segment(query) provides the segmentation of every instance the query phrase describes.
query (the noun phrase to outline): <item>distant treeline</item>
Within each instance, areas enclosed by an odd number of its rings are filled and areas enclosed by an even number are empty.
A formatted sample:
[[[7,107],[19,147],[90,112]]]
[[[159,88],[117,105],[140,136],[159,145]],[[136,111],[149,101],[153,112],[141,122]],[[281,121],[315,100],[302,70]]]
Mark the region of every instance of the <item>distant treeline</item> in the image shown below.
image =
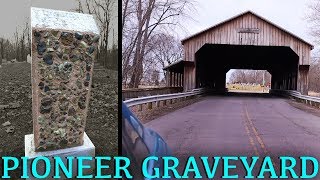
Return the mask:
[[[114,33],[115,28],[117,28],[117,23],[116,25],[112,24],[113,18],[117,18],[117,11],[114,12],[114,7],[117,0],[93,0],[95,1],[85,0],[86,1],[74,0],[79,4],[76,8],[72,10],[81,13],[92,14],[95,18],[100,30],[100,39],[97,56],[97,62],[104,67],[116,70],[118,69],[118,50],[117,39]],[[29,19],[27,21],[22,29],[18,31],[19,27],[14,34],[13,38],[8,38],[0,37],[0,66],[2,63],[2,59],[9,60],[15,59],[19,62],[27,61],[27,55],[31,53],[31,43],[30,30]],[[112,42],[108,42],[111,38]]]
[[[14,32],[13,40],[11,40],[7,38],[1,38],[0,36],[0,64],[2,64],[2,59],[9,60],[15,59],[20,62],[28,60],[27,59],[27,55],[30,54],[31,50],[31,45],[29,29],[30,31],[29,22],[28,20],[21,32],[19,32],[17,27],[15,34]]]
[[[267,85],[270,83],[271,83],[271,75],[268,71],[260,70],[234,70],[231,75],[229,81],[229,83],[252,83],[256,84]]]
[[[115,28],[117,28],[118,24],[112,24],[112,22],[115,22],[115,18],[117,18],[118,10],[117,12],[116,6],[117,0],[75,0],[78,5],[74,10],[79,13],[92,14],[95,18],[100,30],[100,37],[101,35],[100,41],[99,48],[97,56],[97,61],[102,65],[107,68],[118,70],[118,52],[117,39],[114,33]],[[109,40],[112,39],[112,42]],[[110,48],[111,45],[111,50]]]
[[[311,63],[309,71],[309,90],[312,91],[316,92],[320,92],[320,63],[319,59],[315,58],[314,58]]]

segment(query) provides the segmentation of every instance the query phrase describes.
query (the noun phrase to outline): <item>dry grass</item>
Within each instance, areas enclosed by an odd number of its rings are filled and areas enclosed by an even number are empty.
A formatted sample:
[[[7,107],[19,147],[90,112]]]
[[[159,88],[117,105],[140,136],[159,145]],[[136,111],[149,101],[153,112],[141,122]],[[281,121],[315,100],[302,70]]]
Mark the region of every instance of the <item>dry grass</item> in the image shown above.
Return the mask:
[[[308,94],[309,96],[320,97],[320,93],[318,93],[313,91],[309,91]]]
[[[269,88],[261,86],[262,85],[254,85],[238,84],[228,84],[227,86],[228,90],[234,91],[238,91],[255,92],[268,92]]]

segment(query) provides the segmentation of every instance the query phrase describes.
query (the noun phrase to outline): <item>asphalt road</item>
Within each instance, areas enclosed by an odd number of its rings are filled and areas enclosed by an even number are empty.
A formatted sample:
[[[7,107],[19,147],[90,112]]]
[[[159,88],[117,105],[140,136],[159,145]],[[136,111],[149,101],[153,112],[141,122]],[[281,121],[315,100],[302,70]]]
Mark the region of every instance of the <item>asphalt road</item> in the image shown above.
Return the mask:
[[[291,156],[295,157],[304,156],[312,156],[319,159],[320,145],[320,118],[318,116],[290,105],[289,100],[272,96],[268,94],[244,94],[230,93],[225,96],[208,96],[203,100],[178,110],[156,119],[146,124],[146,126],[151,128],[158,132],[166,141],[171,148],[174,156],[183,157],[204,155],[209,156],[221,156],[226,155],[233,156],[271,156],[274,162],[275,168],[279,171],[280,164],[278,156]],[[295,169],[298,174],[301,171],[298,165]],[[243,171],[235,172],[241,175]],[[241,162],[236,164],[241,167]]]

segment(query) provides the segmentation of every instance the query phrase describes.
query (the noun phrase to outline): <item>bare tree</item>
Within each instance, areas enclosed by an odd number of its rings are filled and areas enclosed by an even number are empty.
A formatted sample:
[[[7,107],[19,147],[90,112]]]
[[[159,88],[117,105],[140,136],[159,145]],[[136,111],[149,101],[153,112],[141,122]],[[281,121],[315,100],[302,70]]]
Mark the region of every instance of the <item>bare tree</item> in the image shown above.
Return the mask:
[[[112,28],[111,23],[113,18],[117,18],[114,11],[116,2],[116,0],[74,0],[76,1],[78,5],[77,6],[74,10],[77,12],[82,13],[86,13],[94,15],[95,19],[97,20],[100,31],[100,37],[101,35],[100,42],[97,57],[98,62],[99,62],[104,66],[106,67],[111,65],[112,66],[116,65],[114,58],[115,56],[109,53],[116,52],[118,52],[117,49],[113,50],[109,50],[109,46],[112,49],[116,47],[117,48],[114,44],[109,42],[109,38],[111,37]]]
[[[14,45],[15,49],[16,57],[15,57],[17,61],[19,61],[20,55],[19,39],[19,35],[18,30],[16,27],[16,32],[14,34]]]
[[[141,84],[140,85],[157,86],[159,86],[160,74],[160,72],[156,69],[152,67],[150,67],[145,70],[146,71],[141,81]]]
[[[27,39],[28,44],[27,49],[28,54],[32,55],[31,54],[31,39],[30,35],[31,33],[30,32],[29,21],[27,21],[26,26],[27,27],[28,27],[27,31],[26,29]]]
[[[263,70],[235,70],[231,75],[229,81],[231,83],[248,83],[263,84],[263,76],[265,76],[265,83],[270,83],[271,81],[271,74]]]
[[[307,18],[311,26],[310,31],[311,35],[313,36],[316,43],[319,44],[320,42],[320,4],[318,0],[313,0],[309,6],[309,7],[311,11]]]
[[[177,39],[171,35],[163,33],[158,33],[160,34],[156,34],[152,39],[152,42],[154,45],[151,50],[152,55],[155,61],[159,63],[161,65],[161,69],[171,64],[180,60],[182,60],[183,56],[183,48],[181,42]]]
[[[311,26],[310,31],[311,34],[316,44],[320,44],[320,2],[316,0],[313,0],[309,5],[310,10],[311,10],[307,17],[308,20]],[[312,57],[311,60],[309,72],[309,90],[311,91],[320,92],[320,76],[319,78],[320,71],[320,64],[319,57]]]
[[[29,21],[27,18],[25,25],[22,30],[19,25],[18,27],[17,25],[16,30],[13,36],[13,40],[9,40],[9,38],[0,38],[0,63],[2,63],[2,59],[10,60],[15,59],[20,62],[28,60],[27,59],[27,55],[31,53],[31,45],[29,25]]]
[[[78,4],[78,6],[74,9],[73,10],[79,13],[84,13],[83,8],[82,1],[80,0],[75,0]]]
[[[20,52],[21,50],[20,55],[21,53],[20,61],[26,61],[27,59],[26,60],[28,52],[27,52],[28,47],[26,47],[26,42],[25,42],[27,34],[28,34],[29,30],[28,22],[27,22],[25,27],[22,33],[20,40],[20,47],[21,45]]]
[[[311,58],[311,63],[309,71],[309,90],[312,91],[316,92],[320,92],[320,75],[319,77],[320,71],[320,65],[319,58]]]
[[[122,21],[123,48],[122,57],[123,55],[122,61],[125,74],[131,73],[131,79],[130,77],[129,87],[133,88],[137,88],[140,82],[143,77],[145,56],[149,52],[147,48],[151,38],[155,32],[173,27],[179,26],[179,20],[182,18],[187,16],[186,12],[192,5],[192,0],[148,0],[150,1],[142,0],[123,0],[124,5],[122,11],[123,16]]]
[[[3,58],[4,60],[4,41],[6,41],[2,38],[0,38],[0,55],[1,53],[0,60],[0,66],[2,63]]]
[[[7,60],[11,59],[11,52],[13,49],[11,42],[7,39],[6,40],[4,44],[4,58]]]
[[[152,82],[155,86],[159,86],[159,77],[160,79],[159,74],[160,72],[157,70],[153,70],[152,73],[151,78]]]
[[[247,82],[246,75],[245,71],[243,70],[236,70],[233,72],[232,73],[229,80],[231,82],[229,83],[234,83]]]

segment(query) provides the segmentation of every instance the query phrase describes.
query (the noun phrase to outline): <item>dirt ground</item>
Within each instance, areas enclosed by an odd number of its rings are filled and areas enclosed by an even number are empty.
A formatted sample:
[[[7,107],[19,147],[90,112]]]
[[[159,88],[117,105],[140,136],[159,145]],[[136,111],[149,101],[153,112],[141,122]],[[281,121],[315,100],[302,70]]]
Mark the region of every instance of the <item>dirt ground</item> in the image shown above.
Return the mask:
[[[157,118],[174,111],[192,104],[196,102],[201,101],[203,98],[199,96],[185,100],[181,101],[182,100],[175,101],[171,104],[170,105],[168,101],[166,105],[163,105],[162,101],[159,108],[158,108],[154,102],[152,106],[153,107],[150,111],[147,107],[147,105],[143,105],[142,109],[144,110],[140,111],[138,106],[135,106],[130,108],[132,111],[136,116],[143,124],[151,121]]]
[[[29,63],[16,63],[12,64],[3,65],[0,69],[0,155],[3,156],[16,156],[14,157],[24,156],[24,136],[27,134],[31,134],[33,130],[32,116],[31,77],[31,67]],[[110,70],[100,71],[93,71],[93,85],[89,109],[86,127],[86,132],[96,148],[96,156],[116,156],[118,152],[118,75],[117,71]],[[15,179],[20,176],[18,171],[11,174]],[[5,126],[1,125],[9,120],[11,125]]]
[[[269,88],[261,86],[262,85],[256,84],[258,85],[254,85],[238,84],[229,84],[225,87],[232,91],[236,91],[249,92],[268,92]]]
[[[314,106],[309,105],[301,102],[296,101],[298,100],[292,99],[288,99],[287,102],[292,106],[303,111],[307,112],[316,116],[320,117],[320,113],[319,108],[318,108]]]

